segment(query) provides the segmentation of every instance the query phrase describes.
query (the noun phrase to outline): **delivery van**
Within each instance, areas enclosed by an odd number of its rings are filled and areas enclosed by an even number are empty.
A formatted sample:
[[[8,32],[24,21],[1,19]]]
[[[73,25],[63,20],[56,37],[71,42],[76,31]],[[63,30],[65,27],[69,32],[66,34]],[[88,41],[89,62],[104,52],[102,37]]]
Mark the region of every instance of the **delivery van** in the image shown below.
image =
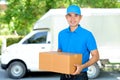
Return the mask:
[[[64,29],[68,27],[68,24],[65,18],[66,10],[67,9],[51,9],[42,17],[36,22],[33,28],[33,31],[31,32],[27,35],[18,43],[8,46],[6,49],[2,50],[1,61],[1,67],[7,71],[9,76],[12,78],[20,78],[24,77],[27,72],[30,71],[32,72],[37,71],[44,71],[39,69],[39,53],[42,52],[53,51],[57,51],[58,45],[58,33],[63,29]],[[95,78],[99,75],[100,71],[100,67],[101,68],[103,64],[101,61],[102,60],[107,59],[113,63],[120,63],[120,21],[120,9],[89,9],[84,8],[83,7],[82,12],[83,17],[80,23],[82,27],[83,27],[91,31],[94,35],[96,39],[98,45],[98,49],[100,54],[100,60],[95,64],[89,67],[88,73],[88,77],[91,78]]]

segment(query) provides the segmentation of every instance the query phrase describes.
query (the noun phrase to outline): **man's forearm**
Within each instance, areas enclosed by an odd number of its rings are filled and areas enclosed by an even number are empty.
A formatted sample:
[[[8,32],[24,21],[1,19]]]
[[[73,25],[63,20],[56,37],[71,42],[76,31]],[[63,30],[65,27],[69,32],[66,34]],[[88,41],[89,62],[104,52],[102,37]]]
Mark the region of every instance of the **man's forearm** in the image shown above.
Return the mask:
[[[80,65],[84,68],[83,69],[92,65],[98,61],[99,59],[99,55],[98,50],[95,50],[91,52],[92,57],[89,61],[82,65]]]

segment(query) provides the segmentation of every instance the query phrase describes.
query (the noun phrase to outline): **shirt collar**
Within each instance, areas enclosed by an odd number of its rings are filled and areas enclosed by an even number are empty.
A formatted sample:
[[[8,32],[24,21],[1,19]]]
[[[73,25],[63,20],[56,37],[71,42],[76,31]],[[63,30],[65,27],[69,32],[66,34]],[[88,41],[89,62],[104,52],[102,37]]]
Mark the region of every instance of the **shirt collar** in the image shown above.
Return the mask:
[[[77,28],[74,32],[76,33],[80,33],[79,32],[81,28],[81,26],[79,24]],[[67,32],[71,32],[70,29],[70,25],[67,29]]]

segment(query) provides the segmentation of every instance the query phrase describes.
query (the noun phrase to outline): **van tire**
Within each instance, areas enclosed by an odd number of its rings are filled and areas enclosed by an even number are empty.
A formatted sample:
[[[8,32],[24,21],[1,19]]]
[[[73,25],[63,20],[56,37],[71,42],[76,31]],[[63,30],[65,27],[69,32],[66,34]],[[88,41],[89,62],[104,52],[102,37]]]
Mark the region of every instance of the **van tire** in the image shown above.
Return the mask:
[[[89,67],[88,68],[88,72],[87,70],[88,77],[89,79],[93,79],[97,77],[98,77],[98,76],[100,73],[100,69],[97,63],[94,64]]]
[[[15,79],[19,79],[25,76],[26,72],[27,71],[25,66],[22,62],[18,61],[13,61],[15,62],[10,63],[10,65],[9,65],[7,70],[9,77]]]

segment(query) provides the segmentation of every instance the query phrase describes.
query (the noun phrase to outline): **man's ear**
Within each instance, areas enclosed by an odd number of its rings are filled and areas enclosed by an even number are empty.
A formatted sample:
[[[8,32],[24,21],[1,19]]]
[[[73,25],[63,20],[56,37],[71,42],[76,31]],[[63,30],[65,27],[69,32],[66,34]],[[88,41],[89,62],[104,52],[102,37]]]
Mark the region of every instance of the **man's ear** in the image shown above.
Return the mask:
[[[80,19],[82,19],[83,15],[80,15]]]
[[[66,20],[67,19],[67,15],[65,15]]]
[[[82,16],[82,15],[79,15],[79,19],[81,22]]]

